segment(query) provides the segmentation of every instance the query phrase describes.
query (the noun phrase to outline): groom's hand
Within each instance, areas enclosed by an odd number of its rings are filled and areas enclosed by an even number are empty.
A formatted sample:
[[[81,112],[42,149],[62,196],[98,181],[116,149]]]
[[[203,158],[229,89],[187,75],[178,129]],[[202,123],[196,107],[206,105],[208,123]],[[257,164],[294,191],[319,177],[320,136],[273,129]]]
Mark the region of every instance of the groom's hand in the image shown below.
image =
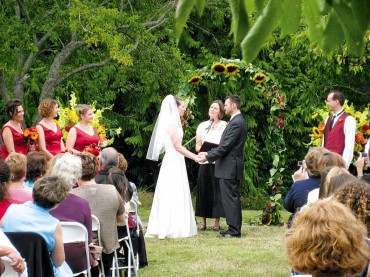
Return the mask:
[[[197,161],[198,163],[202,163],[207,161],[206,156],[207,156],[207,152],[199,152],[198,155]]]

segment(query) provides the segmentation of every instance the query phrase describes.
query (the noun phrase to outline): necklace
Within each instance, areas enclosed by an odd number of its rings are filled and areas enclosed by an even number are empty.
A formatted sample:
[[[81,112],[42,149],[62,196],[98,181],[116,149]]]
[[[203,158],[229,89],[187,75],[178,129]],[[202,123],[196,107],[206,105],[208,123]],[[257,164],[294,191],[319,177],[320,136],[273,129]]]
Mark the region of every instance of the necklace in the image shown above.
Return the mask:
[[[20,128],[20,123],[15,122],[14,120],[10,120],[9,122],[11,127],[12,127],[16,130],[18,131],[16,132],[23,133],[23,131],[21,127]]]
[[[80,123],[79,122],[79,127],[84,130],[86,131],[90,131],[90,127],[88,124],[87,127],[85,127]]]
[[[217,123],[216,121],[216,123],[212,125],[211,129],[213,130],[216,129],[216,126],[217,128],[220,122],[219,120]]]
[[[55,122],[52,121],[52,124],[48,123],[44,118],[43,123],[44,123],[49,126],[52,130],[54,129],[55,125],[53,123]]]

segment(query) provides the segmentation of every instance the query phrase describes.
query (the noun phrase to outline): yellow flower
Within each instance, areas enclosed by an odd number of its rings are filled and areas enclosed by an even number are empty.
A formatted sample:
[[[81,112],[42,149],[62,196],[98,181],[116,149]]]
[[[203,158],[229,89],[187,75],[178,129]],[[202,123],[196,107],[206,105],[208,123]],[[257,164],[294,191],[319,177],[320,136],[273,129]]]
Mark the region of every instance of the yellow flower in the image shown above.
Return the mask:
[[[318,127],[313,127],[312,130],[313,136],[316,137],[322,137],[323,134],[321,133]]]
[[[202,81],[202,77],[200,76],[195,76],[191,77],[188,81],[188,83],[195,85],[197,85],[201,83]]]
[[[256,73],[253,78],[253,81],[257,83],[262,83],[266,82],[266,75],[262,73]]]
[[[220,75],[218,74],[226,73],[227,70],[224,64],[220,63],[216,63],[212,65],[212,70],[215,74]]]
[[[29,133],[29,130],[27,129],[25,130],[23,135],[25,136],[23,137],[28,137]]]
[[[226,65],[227,74],[230,75],[236,75],[238,72],[240,68],[238,65],[231,63]]]
[[[312,114],[311,118],[314,119],[318,117],[318,113],[313,113],[315,114]]]

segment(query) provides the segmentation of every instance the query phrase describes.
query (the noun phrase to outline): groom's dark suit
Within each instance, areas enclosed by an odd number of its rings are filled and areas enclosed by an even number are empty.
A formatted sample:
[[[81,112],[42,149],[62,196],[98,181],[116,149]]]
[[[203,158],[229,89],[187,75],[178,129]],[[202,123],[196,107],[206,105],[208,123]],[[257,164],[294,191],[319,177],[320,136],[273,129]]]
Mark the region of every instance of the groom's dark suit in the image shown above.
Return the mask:
[[[219,178],[222,202],[225,211],[226,221],[229,226],[229,230],[226,232],[232,235],[240,235],[241,233],[242,216],[241,212],[240,193],[240,181],[243,176],[244,163],[243,158],[243,151],[244,145],[247,135],[247,131],[244,118],[241,114],[237,114],[230,121],[224,131],[218,147],[213,149],[207,153],[207,159],[209,163],[216,161],[215,168],[215,177]]]

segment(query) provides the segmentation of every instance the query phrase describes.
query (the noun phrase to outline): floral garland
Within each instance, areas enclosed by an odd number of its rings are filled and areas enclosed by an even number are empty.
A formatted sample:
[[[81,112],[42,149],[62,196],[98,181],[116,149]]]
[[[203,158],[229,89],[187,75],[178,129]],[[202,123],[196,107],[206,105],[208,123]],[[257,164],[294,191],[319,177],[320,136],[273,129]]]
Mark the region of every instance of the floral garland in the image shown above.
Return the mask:
[[[78,121],[78,117],[76,111],[77,103],[77,99],[73,91],[71,94],[68,107],[59,106],[59,116],[58,120],[54,120],[60,127],[62,131],[64,140],[66,140],[69,131]],[[107,128],[103,125],[100,122],[103,117],[102,115],[104,111],[112,108],[112,106],[100,109],[95,108],[97,102],[93,102],[91,106],[94,114],[94,118],[90,125],[94,127],[97,131],[99,138],[99,142],[98,147],[102,148],[112,144],[114,140],[114,135],[119,135],[121,132],[121,128],[109,129],[109,134],[112,138],[108,139],[107,134]],[[98,146],[94,145],[88,149],[94,149]],[[97,151],[91,151],[95,153]]]
[[[262,225],[275,225],[282,226],[284,223],[281,213],[281,193],[278,187],[283,184],[283,177],[282,173],[284,169],[283,165],[284,159],[285,144],[284,139],[284,131],[285,123],[282,111],[285,107],[285,95],[280,93],[276,85],[266,85],[273,82],[261,69],[255,67],[251,64],[247,64],[243,61],[222,59],[221,60],[203,68],[195,71],[191,71],[186,83],[180,86],[180,96],[190,99],[189,103],[193,104],[196,97],[196,93],[201,85],[207,86],[211,80],[219,80],[221,84],[232,80],[238,82],[252,81],[255,89],[264,94],[270,107],[270,114],[268,118],[268,138],[266,138],[266,144],[270,144],[269,147],[273,164],[270,170],[270,176],[268,182],[270,188],[271,194],[265,208],[260,216],[250,223]],[[188,106],[188,110],[191,110],[191,106]]]
[[[363,112],[358,111],[354,108],[353,104],[349,105],[347,99],[343,106],[344,112],[352,116],[356,121],[356,132],[354,152],[355,156],[360,152],[364,150],[365,145],[370,137],[370,129],[369,125],[370,119],[369,109],[365,108]],[[321,146],[323,140],[325,125],[325,121],[331,113],[326,105],[324,108],[320,108],[315,110],[311,117],[314,121],[318,122],[316,126],[312,127],[312,133],[308,135],[312,138],[309,145],[316,146]]]

